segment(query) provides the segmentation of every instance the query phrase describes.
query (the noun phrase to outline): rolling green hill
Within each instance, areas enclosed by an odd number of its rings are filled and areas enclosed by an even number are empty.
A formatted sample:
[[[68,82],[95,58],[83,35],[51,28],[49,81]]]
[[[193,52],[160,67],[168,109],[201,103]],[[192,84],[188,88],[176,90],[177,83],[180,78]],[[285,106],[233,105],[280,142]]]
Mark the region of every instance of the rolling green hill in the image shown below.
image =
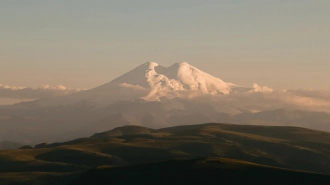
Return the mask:
[[[262,165],[321,174],[330,174],[330,133],[294,127],[276,127],[221,124],[209,124],[180,126],[160,129],[156,130],[137,126],[126,126],[117,128],[110,131],[95,134],[91,137],[72,140],[67,142],[38,145],[38,148],[30,149],[0,151],[0,184],[11,184],[23,182],[27,184],[33,180],[44,185],[47,179],[52,179],[51,182],[62,182],[66,184],[79,175],[93,168],[98,168],[102,166],[128,166],[162,162],[177,159],[197,159],[214,157],[219,158],[228,158]]]

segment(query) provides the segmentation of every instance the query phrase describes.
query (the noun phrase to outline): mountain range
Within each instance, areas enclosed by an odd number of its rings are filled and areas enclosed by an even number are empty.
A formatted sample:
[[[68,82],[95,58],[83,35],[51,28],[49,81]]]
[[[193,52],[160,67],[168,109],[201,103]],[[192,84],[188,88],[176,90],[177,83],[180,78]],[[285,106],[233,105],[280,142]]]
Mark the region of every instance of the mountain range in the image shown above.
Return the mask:
[[[243,87],[222,80],[200,70],[186,63],[176,63],[168,67],[164,67],[154,62],[147,62],[111,81],[105,84],[92,89],[78,92],[68,95],[42,99],[6,106],[0,106],[0,141],[8,140],[25,144],[35,144],[41,142],[51,142],[68,140],[125,125],[138,125],[153,128],[160,128],[178,125],[209,123],[225,123],[259,125],[295,126],[330,131],[330,114],[323,112],[289,109],[285,107],[278,107],[267,104],[256,106],[244,103],[244,99],[251,101],[248,96],[241,101],[232,98],[240,94],[255,94],[263,98],[264,94],[271,93],[272,89],[265,87],[261,87],[256,84],[252,87]]]

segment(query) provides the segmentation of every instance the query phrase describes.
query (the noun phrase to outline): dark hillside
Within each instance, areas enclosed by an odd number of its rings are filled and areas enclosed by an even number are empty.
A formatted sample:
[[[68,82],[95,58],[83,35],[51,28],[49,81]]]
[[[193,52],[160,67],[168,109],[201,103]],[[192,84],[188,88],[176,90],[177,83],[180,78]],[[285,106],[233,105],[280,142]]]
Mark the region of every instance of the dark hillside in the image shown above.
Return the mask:
[[[106,167],[90,170],[72,183],[72,185],[88,185],[97,182],[98,185],[104,185],[108,184],[115,185],[126,185],[131,184],[140,185],[180,185],[184,184],[197,185],[206,185],[223,184],[230,185],[247,184],[290,185],[294,184],[305,185],[316,184],[320,185],[324,184],[328,184],[330,180],[330,176],[303,172],[277,168],[268,167],[242,161],[217,158],[208,158],[210,159],[188,160],[175,160],[166,162],[140,165],[135,166],[106,168]]]

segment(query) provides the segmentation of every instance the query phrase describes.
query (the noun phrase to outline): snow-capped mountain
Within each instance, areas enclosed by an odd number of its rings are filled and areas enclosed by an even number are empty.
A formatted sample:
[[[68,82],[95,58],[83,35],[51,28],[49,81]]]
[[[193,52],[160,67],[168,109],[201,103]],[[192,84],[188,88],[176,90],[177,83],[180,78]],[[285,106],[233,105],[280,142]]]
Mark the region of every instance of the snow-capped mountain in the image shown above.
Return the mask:
[[[89,90],[76,93],[65,96],[34,101],[34,105],[39,106],[49,106],[73,104],[82,101],[86,101],[93,102],[101,106],[118,101],[126,100],[141,99],[148,101],[158,101],[163,97],[170,99],[180,97],[186,98],[194,96],[203,95],[229,94],[233,88],[236,88],[235,84],[227,83],[190,65],[186,62],[173,64],[169,67],[164,67],[154,62],[148,62],[141,65],[121,76],[103,85]]]
[[[231,90],[235,85],[230,83],[227,83],[200,70],[192,66],[185,62],[181,63],[176,63],[168,67],[164,67],[154,62],[148,62],[117,78],[108,84],[105,85],[115,84],[124,87],[130,87],[136,89],[146,89],[149,93],[145,97],[141,97],[146,100],[150,100],[152,101],[157,100],[161,97],[176,97],[185,92],[193,92],[204,94],[229,94]]]
[[[30,142],[67,140],[84,136],[125,125],[138,125],[156,128],[188,124],[195,124],[216,122],[242,124],[280,125],[301,126],[316,129],[329,131],[330,114],[317,112],[293,111],[298,107],[304,107],[293,103],[301,103],[301,97],[293,98],[292,94],[287,95],[280,91],[275,91],[268,87],[255,84],[251,87],[241,87],[225,82],[186,63],[176,63],[168,67],[164,67],[153,62],[143,64],[108,83],[92,89],[75,93],[69,95],[36,100],[9,106],[0,107],[0,140],[6,140]]]

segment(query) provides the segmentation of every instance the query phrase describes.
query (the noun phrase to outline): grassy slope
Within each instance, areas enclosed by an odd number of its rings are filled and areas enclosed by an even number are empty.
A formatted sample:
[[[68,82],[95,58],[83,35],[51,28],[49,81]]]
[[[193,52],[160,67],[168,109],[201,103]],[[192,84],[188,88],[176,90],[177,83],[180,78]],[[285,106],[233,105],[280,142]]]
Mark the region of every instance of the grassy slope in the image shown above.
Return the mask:
[[[182,126],[155,130],[131,126],[118,128],[113,131],[97,134],[90,138],[83,138],[63,143],[56,143],[47,145],[47,148],[19,150],[0,151],[0,162],[1,166],[0,171],[0,183],[4,182],[11,178],[16,180],[23,179],[23,176],[29,173],[34,174],[37,179],[43,179],[46,175],[40,172],[47,172],[46,177],[53,179],[53,175],[57,177],[58,173],[63,174],[63,179],[69,179],[67,173],[79,174],[91,168],[105,165],[110,166],[117,166],[134,165],[158,162],[181,158],[182,159],[191,159],[212,157],[231,158],[270,166],[300,170],[321,173],[330,174],[330,133],[292,127],[276,127],[254,126],[231,125],[225,124],[205,124],[203,125]],[[13,172],[19,174],[19,178],[14,178]]]

